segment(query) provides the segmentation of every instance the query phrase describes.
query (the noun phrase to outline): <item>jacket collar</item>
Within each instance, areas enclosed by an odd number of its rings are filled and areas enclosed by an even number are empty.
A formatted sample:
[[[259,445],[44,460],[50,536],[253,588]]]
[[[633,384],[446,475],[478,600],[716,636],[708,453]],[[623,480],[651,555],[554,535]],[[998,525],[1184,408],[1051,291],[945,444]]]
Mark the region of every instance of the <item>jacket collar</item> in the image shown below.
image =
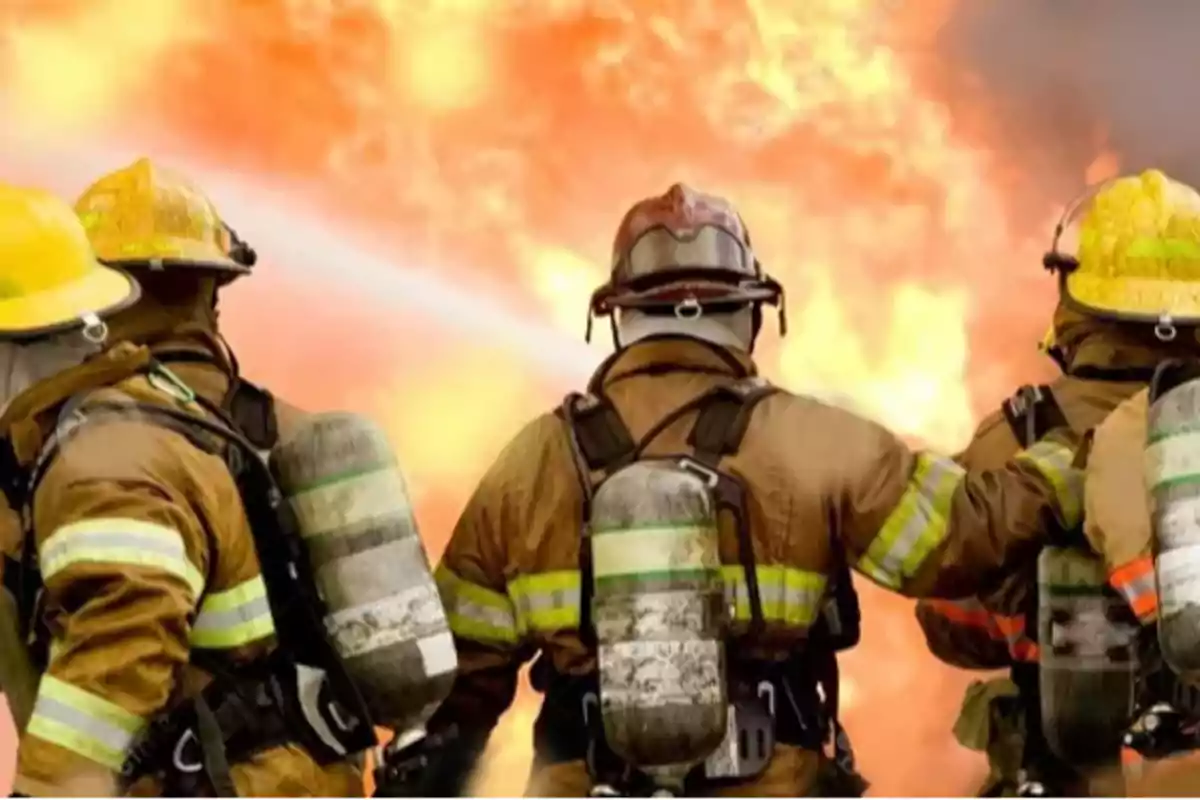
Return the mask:
[[[602,393],[615,383],[636,376],[686,372],[719,375],[737,378],[754,377],[758,372],[750,355],[693,338],[674,335],[664,335],[643,339],[614,353],[599,367],[589,383],[589,392]]]

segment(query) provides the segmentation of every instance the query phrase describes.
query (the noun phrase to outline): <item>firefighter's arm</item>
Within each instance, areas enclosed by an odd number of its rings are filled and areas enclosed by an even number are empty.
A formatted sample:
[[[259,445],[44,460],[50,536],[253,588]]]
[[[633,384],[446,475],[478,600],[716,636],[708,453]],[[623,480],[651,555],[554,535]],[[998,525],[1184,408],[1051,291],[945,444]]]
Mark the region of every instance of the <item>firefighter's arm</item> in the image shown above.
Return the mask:
[[[185,484],[178,463],[166,454],[188,446],[175,433],[131,421],[86,426],[64,445],[37,490],[32,509],[38,560],[45,586],[43,615],[51,634],[49,664],[39,686],[33,713],[19,746],[15,791],[32,796],[112,796],[118,789],[116,777],[135,738],[167,704],[180,671],[188,660],[189,622],[204,588],[208,555],[204,530],[179,487]]]
[[[1010,645],[1025,649],[1032,644],[1022,636],[1014,641],[1014,635],[1005,635],[1019,624],[1023,627],[1023,619],[1016,615],[1002,615],[977,598],[954,600],[928,599],[916,603],[916,617],[932,654],[949,665],[966,669],[995,669],[1007,667],[1011,662]],[[1002,413],[997,411],[983,420],[976,429],[969,445],[952,459],[965,469],[999,468],[1018,451],[1018,445]],[[1014,584],[1027,578],[1026,574],[1018,573],[1005,582],[1007,589],[1015,588]]]
[[[1073,466],[1075,440],[1067,429],[1055,431],[996,470],[967,470],[953,460],[927,451],[914,451],[881,426],[861,421],[855,434],[841,440],[846,467],[831,516],[854,568],[884,587],[910,596],[957,598],[989,590],[1045,543],[1055,520],[1068,528],[1078,525],[1082,503],[1082,472]]]
[[[545,447],[546,436],[541,420],[527,427],[506,447],[480,483],[460,517],[435,574],[458,652],[458,674],[450,694],[427,726],[431,736],[444,740],[440,753],[433,754],[418,787],[407,788],[425,796],[458,796],[466,785],[494,727],[515,698],[520,666],[531,657],[513,600],[508,593],[506,573],[508,544],[527,534],[525,507],[535,502],[535,479],[523,466],[538,460],[538,452]]]
[[[976,598],[955,600],[928,599],[919,601],[916,606],[916,617],[931,653],[946,664],[964,669],[1001,669],[1011,664],[1008,641],[996,619]]]

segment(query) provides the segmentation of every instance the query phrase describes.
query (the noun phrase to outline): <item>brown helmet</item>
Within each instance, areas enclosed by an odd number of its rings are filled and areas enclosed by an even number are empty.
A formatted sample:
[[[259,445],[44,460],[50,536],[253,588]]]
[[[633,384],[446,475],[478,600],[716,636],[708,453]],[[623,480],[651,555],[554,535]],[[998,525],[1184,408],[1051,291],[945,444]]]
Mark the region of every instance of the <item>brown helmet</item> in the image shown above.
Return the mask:
[[[612,269],[609,281],[593,293],[588,320],[588,339],[593,317],[610,315],[619,308],[670,309],[679,317],[699,316],[706,305],[763,302],[782,308],[783,289],[779,283],[765,274],[753,251],[748,233],[738,213],[727,200],[676,183],[662,195],[637,202],[624,216],[614,239]]]

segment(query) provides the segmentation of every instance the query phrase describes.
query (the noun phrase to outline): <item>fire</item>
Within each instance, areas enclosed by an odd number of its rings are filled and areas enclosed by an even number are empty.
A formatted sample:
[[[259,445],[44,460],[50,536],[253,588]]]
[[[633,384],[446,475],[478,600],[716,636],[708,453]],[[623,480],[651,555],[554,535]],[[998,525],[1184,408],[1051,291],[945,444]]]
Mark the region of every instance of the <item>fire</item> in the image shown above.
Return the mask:
[[[628,203],[679,180],[731,197],[743,211],[766,269],[787,285],[792,333],[782,342],[766,335],[759,355],[766,373],[793,389],[842,394],[896,430],[948,450],[963,444],[977,416],[968,370],[968,329],[982,308],[1025,305],[1011,287],[1037,268],[1042,232],[1010,231],[992,152],[954,136],[951,111],[921,86],[904,43],[929,38],[949,9],[947,0],[512,0],[260,0],[63,0],[53,3],[6,4],[3,80],[24,121],[84,138],[105,131],[132,137],[153,130],[233,168],[311,186],[330,215],[372,225],[393,238],[399,261],[452,272],[467,290],[498,294],[571,336],[580,335],[589,292],[605,273],[612,229]],[[527,391],[522,366],[483,350],[470,355],[419,342],[441,362],[427,372],[364,376],[362,388],[393,427],[420,497],[462,496],[515,428],[542,406],[543,394]],[[934,663],[902,623],[889,627],[887,659],[911,665],[910,684],[884,690],[867,663],[850,659],[854,703],[900,718],[890,693],[929,679]],[[485,791],[519,792],[532,699],[524,696],[497,738]],[[867,762],[877,788],[888,793],[961,791],[961,785],[907,783],[887,753]],[[899,620],[908,608],[869,596],[867,615]],[[952,698],[927,731],[947,748]],[[1040,329],[1003,332],[1012,346],[1032,349]],[[446,510],[424,505],[422,515],[442,520]],[[315,386],[321,377],[304,374],[295,383]],[[1098,159],[1098,173],[1116,167]]]

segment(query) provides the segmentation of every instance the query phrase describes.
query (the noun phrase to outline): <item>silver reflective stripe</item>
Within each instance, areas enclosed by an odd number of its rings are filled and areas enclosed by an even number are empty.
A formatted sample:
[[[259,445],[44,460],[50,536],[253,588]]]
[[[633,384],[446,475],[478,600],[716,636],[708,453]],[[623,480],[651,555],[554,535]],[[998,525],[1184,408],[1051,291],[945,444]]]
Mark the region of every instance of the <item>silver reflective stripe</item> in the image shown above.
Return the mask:
[[[172,528],[144,521],[124,518],[92,518],[59,527],[39,548],[38,557],[43,579],[48,581],[61,572],[75,565],[102,564],[151,568],[166,572],[182,579],[197,597],[203,591],[204,579],[200,571],[189,561],[181,534]]]
[[[46,674],[42,679],[34,709],[26,733],[69,750],[113,770],[119,770],[133,741],[145,726],[143,720],[112,702]]]
[[[261,576],[257,576],[228,590],[211,593],[204,598],[190,634],[190,642],[194,647],[209,649],[227,649],[241,646],[274,634],[275,630],[265,584]]]
[[[460,638],[489,643],[515,644],[519,639],[515,610],[509,597],[461,578],[443,565],[436,570],[435,577],[452,632]]]
[[[914,472],[903,495],[856,566],[862,572],[887,588],[898,589],[919,570],[925,559],[945,538],[951,504],[965,473],[962,467],[952,460],[923,453],[918,455]]]
[[[1080,523],[1082,516],[1085,475],[1084,471],[1073,466],[1075,452],[1066,446],[1044,439],[1016,455],[1016,460],[1032,465],[1053,488],[1061,522],[1065,528],[1073,528]]]

